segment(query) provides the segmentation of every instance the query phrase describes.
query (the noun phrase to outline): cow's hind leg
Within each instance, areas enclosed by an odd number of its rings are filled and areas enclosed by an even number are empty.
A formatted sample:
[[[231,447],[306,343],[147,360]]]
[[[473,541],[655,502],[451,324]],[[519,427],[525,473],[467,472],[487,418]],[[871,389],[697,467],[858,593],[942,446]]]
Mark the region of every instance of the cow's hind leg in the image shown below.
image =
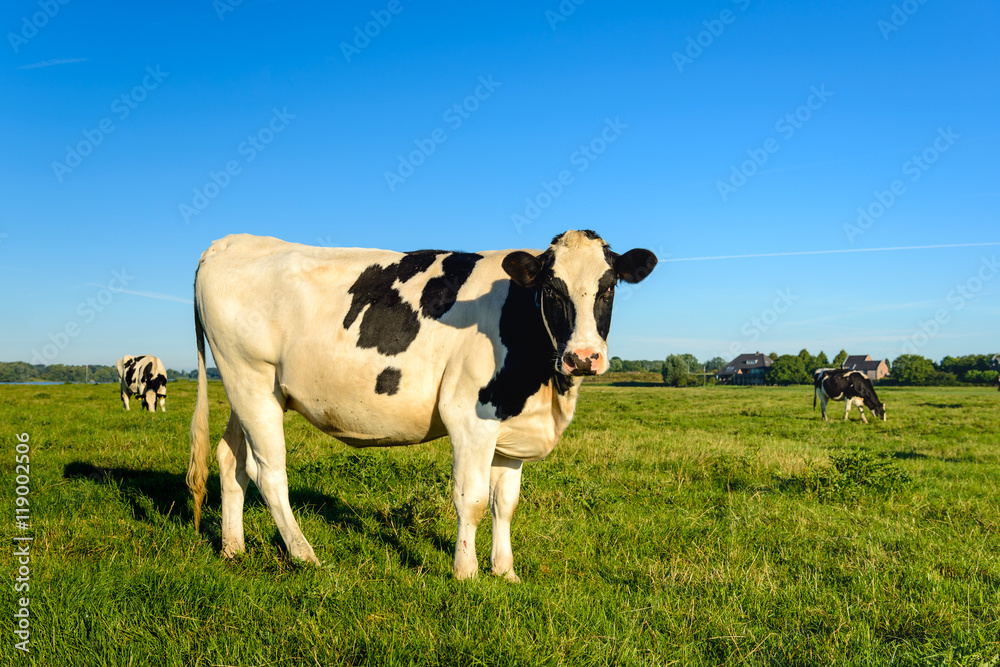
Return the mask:
[[[821,412],[823,421],[828,421],[827,410],[827,406],[828,398],[825,393],[821,393],[820,396]]]
[[[222,494],[222,555],[229,558],[245,550],[244,539],[243,516],[245,493],[250,477],[247,470],[247,450],[245,436],[235,410],[231,415],[226,431],[217,448],[217,458],[219,465]]]
[[[278,528],[289,554],[293,557],[318,565],[319,561],[294,518],[289,502],[286,466],[286,454],[283,430],[283,395],[275,384],[273,367],[268,367],[269,371],[257,373],[248,377],[246,369],[241,383],[227,391],[234,411],[238,414],[248,446],[246,461],[247,473],[259,489]],[[267,383],[268,390],[259,390]]]
[[[519,500],[522,466],[522,461],[510,458],[497,453],[493,459],[490,477],[490,503],[492,510],[492,545],[491,558],[492,574],[503,576],[509,581],[516,583],[521,582],[514,571],[512,549],[510,535],[511,521]]]
[[[126,411],[130,411],[129,400],[130,396],[127,392],[123,391],[121,393],[121,397]]]

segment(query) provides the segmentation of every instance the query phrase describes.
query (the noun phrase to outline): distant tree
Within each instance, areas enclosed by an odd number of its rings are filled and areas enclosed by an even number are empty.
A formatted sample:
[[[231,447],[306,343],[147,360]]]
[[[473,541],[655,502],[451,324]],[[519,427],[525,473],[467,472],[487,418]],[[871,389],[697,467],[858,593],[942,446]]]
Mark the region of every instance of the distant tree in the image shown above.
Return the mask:
[[[827,368],[831,367],[825,352],[821,351],[819,354],[812,358],[812,362],[806,369],[809,376],[812,377],[816,369],[821,368]]]
[[[765,356],[767,356],[773,361],[779,358],[779,356],[777,352],[772,352],[769,354]]]
[[[720,369],[725,366],[729,361],[719,356],[716,356],[706,362],[705,365],[706,371],[714,371]]]
[[[893,361],[892,377],[896,383],[903,385],[928,385],[936,372],[931,361],[919,355],[906,354],[898,357]]]
[[[780,385],[803,384],[808,384],[812,381],[810,377],[806,372],[805,367],[800,357],[795,355],[782,355],[775,360],[768,370],[767,374],[767,378],[770,383]]]
[[[24,362],[11,362],[9,363],[0,363],[0,382],[26,382],[35,378],[36,374],[36,370],[31,366]]]
[[[672,386],[683,386],[687,380],[688,368],[686,360],[681,355],[669,355],[663,365],[661,373],[665,384]]]
[[[621,372],[623,369],[623,362],[621,358],[617,356],[613,356],[610,361],[609,370],[611,372]]]
[[[842,349],[834,358],[832,362],[831,366],[837,368],[841,368],[846,360],[848,356],[847,352]]]
[[[962,378],[964,382],[979,384],[995,384],[998,379],[998,375],[997,371],[987,370],[978,370],[974,369],[972,370],[966,371]]]
[[[701,365],[697,358],[693,355],[689,353],[685,353],[678,355],[683,359],[687,365],[689,371],[693,371],[696,369],[700,369]]]

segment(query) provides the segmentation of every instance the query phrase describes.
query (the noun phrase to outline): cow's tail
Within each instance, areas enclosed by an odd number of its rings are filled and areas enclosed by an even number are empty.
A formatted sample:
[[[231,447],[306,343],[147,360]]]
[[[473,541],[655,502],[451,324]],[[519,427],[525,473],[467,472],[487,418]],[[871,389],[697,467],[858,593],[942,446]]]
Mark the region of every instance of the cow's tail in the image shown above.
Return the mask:
[[[197,400],[191,426],[191,443],[190,460],[186,480],[194,500],[194,524],[197,533],[199,529],[202,504],[206,494],[206,482],[208,475],[207,457],[209,446],[209,412],[207,390],[207,380],[205,364],[205,341],[203,325],[201,320],[196,290],[194,302],[194,314],[198,361],[198,381]]]

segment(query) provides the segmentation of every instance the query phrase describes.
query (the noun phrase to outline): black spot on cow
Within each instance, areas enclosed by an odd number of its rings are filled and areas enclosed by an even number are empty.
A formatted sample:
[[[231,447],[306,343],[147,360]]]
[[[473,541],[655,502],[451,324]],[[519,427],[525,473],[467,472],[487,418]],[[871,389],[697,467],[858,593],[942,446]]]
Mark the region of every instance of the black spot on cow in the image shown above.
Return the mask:
[[[615,287],[617,278],[613,270],[609,268],[598,281],[597,295],[594,304],[594,313],[597,330],[602,339],[606,341],[609,334],[610,329]]]
[[[167,382],[166,376],[162,374],[158,374],[146,382],[146,392],[152,391],[159,394],[159,389],[165,386]]]
[[[401,370],[396,368],[387,367],[376,378],[375,392],[379,394],[390,395],[395,395],[398,391],[401,378]]]
[[[503,365],[494,377],[479,393],[479,403],[494,406],[498,418],[503,420],[515,417],[521,413],[529,397],[533,395],[543,386],[551,382],[560,394],[566,394],[572,386],[572,379],[557,373],[554,366],[555,352],[541,317],[540,310],[535,304],[536,290],[523,287],[512,281],[506,300],[501,310],[499,329],[500,340],[507,350]]]
[[[421,313],[428,318],[439,319],[452,308],[457,299],[458,292],[468,279],[482,255],[471,253],[456,253],[448,254],[442,262],[443,275],[430,279],[425,286],[422,292],[420,301]]]
[[[348,291],[352,296],[352,302],[343,322],[344,329],[349,329],[364,310],[359,331],[358,348],[375,348],[383,355],[392,356],[404,352],[416,337],[420,329],[417,312],[402,300],[400,293],[393,285],[398,280],[402,283],[427,270],[443,251],[423,250],[405,254],[400,261],[385,267],[374,263],[365,269]]]

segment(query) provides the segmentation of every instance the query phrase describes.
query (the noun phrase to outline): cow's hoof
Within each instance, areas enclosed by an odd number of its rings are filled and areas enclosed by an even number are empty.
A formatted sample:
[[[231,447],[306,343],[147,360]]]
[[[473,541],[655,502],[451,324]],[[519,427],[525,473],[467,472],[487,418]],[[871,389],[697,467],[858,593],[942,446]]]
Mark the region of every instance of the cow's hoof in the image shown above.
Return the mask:
[[[496,576],[501,576],[507,580],[508,582],[517,584],[522,583],[520,579],[514,572],[512,568],[504,572],[499,572],[495,571],[492,573]]]

